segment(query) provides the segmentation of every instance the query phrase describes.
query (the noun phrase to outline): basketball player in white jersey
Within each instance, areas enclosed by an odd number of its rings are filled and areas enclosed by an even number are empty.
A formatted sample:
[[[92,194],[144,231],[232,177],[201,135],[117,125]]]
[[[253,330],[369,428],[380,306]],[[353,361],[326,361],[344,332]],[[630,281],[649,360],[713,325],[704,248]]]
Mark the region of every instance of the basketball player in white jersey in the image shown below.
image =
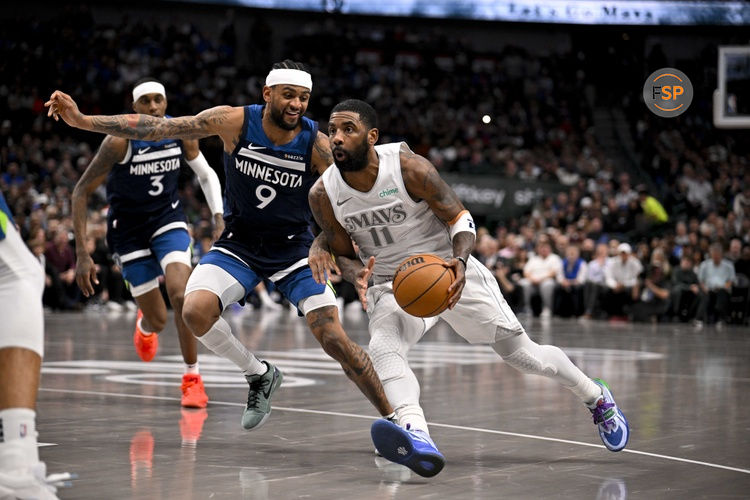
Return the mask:
[[[2,324],[0,331],[0,499],[18,498],[57,499],[55,486],[46,475],[46,465],[39,460],[37,439],[35,411],[44,343],[44,325],[42,305],[42,294],[44,287],[44,269],[25,245],[15,226],[8,206],[0,192],[0,317]]]
[[[378,135],[375,110],[368,104],[358,100],[347,100],[336,105],[331,112],[328,131],[336,168],[328,168],[310,191],[309,201],[318,224],[323,230],[311,248],[310,265],[317,280],[324,280],[326,272],[339,271],[355,285],[369,316],[370,354],[389,401],[396,411],[398,425],[383,419],[374,422],[371,432],[376,448],[385,458],[405,465],[424,477],[434,476],[443,468],[444,459],[431,439],[423,411],[419,404],[420,386],[407,361],[407,352],[439,318],[414,318],[396,304],[392,288],[392,278],[403,259],[418,253],[432,253],[445,259],[445,265],[455,272],[456,278],[450,289],[449,309],[438,315],[470,343],[490,344],[507,364],[524,373],[542,375],[554,379],[574,393],[591,410],[601,438],[608,450],[619,451],[625,447],[629,436],[628,425],[605,382],[587,377],[558,347],[538,345],[530,339],[503,297],[490,271],[471,255],[475,237],[475,228],[470,215],[430,162],[411,151],[405,143],[377,145]],[[359,246],[359,261],[355,254],[352,239]],[[329,250],[337,257],[336,264],[331,260]]]

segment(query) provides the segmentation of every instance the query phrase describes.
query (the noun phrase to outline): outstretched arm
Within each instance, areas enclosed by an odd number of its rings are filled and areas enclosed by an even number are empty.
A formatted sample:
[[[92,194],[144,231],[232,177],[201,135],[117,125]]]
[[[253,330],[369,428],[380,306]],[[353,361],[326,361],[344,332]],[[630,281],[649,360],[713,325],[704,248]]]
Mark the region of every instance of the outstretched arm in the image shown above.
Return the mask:
[[[413,198],[425,200],[437,217],[449,226],[456,224],[461,218],[467,212],[455,193],[440,176],[434,166],[425,158],[412,152],[406,144],[402,143],[400,154],[401,167],[403,179],[408,192]],[[455,280],[449,289],[451,296],[449,300],[449,308],[453,308],[460,298],[461,292],[465,284],[465,265],[474,246],[475,238],[475,233],[471,231],[460,231],[453,236],[452,241],[454,258],[449,261],[447,265],[453,269],[456,276]]]
[[[218,134],[224,141],[226,150],[232,150],[231,144],[240,133],[244,117],[243,107],[218,106],[204,111],[194,116],[187,116],[167,119],[140,114],[112,115],[113,116],[99,115],[89,116],[80,112],[76,103],[70,96],[60,91],[55,91],[44,105],[48,108],[48,115],[57,119],[61,118],[69,125],[81,129],[113,135],[119,137],[154,141],[167,138],[186,139],[197,139]]]
[[[93,284],[98,284],[95,265],[86,248],[88,201],[90,194],[99,186],[104,183],[108,175],[115,163],[122,161],[127,151],[127,140],[111,136],[107,136],[89,165],[77,183],[72,194],[72,215],[74,228],[76,257],[75,279],[84,296],[88,297],[94,294]]]

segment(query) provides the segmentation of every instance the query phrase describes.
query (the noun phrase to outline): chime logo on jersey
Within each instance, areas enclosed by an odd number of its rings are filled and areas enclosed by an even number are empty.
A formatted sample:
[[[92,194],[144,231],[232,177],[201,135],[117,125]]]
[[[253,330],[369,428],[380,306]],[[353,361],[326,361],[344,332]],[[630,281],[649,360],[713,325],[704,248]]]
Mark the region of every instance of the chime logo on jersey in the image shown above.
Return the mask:
[[[355,215],[351,215],[344,218],[344,223],[346,230],[352,232],[358,229],[367,228],[373,226],[381,226],[390,223],[398,224],[404,221],[407,215],[401,203],[392,207],[379,209],[365,212]]]
[[[379,193],[379,197],[382,198],[392,195],[397,194],[398,192],[398,188],[394,187],[392,188],[385,189]]]

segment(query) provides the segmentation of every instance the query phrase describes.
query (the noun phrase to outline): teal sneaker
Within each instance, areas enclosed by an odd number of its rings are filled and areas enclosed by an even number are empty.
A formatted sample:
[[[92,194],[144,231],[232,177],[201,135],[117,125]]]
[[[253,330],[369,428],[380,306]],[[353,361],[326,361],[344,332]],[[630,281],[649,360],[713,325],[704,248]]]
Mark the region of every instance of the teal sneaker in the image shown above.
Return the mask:
[[[617,405],[607,384],[602,379],[593,379],[594,382],[602,388],[602,397],[599,398],[593,408],[589,408],[593,417],[593,421],[598,427],[599,436],[607,449],[614,452],[624,449],[629,439],[629,425],[624,415]]]
[[[283,379],[283,374],[277,368],[266,361],[262,361],[269,369],[262,375],[246,375],[245,377],[249,385],[247,404],[242,417],[242,427],[246,430],[251,430],[259,428],[266,420],[271,412],[270,400],[273,393],[281,384]]]

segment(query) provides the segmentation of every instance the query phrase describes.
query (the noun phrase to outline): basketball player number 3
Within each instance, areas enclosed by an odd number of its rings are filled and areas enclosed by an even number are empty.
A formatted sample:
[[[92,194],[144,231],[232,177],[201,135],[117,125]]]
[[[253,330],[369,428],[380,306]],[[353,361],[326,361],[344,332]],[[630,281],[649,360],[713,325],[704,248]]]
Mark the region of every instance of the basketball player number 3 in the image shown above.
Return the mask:
[[[164,189],[164,187],[161,181],[164,176],[162,175],[155,175],[150,177],[151,183],[155,188],[147,192],[152,196],[156,196],[162,193]]]
[[[260,204],[257,205],[257,208],[263,209],[275,198],[277,193],[275,189],[267,185],[262,184],[257,187],[255,192],[256,196],[260,201]]]

